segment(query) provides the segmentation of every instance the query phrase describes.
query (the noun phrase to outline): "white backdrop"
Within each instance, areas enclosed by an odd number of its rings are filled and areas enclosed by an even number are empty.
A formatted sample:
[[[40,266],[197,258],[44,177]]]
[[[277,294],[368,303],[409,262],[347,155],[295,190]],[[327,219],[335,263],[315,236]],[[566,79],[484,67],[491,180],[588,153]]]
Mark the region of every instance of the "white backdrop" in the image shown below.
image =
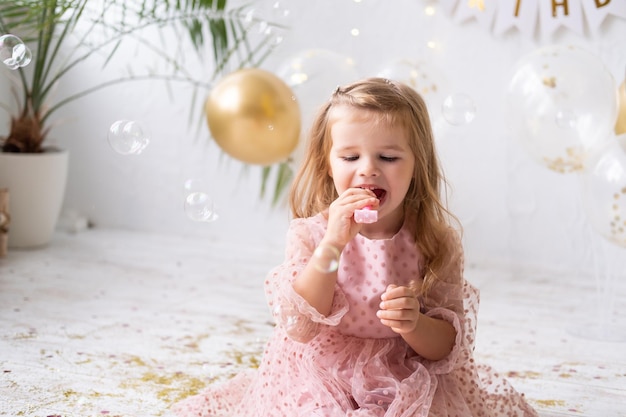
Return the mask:
[[[290,26],[282,43],[262,67],[277,73],[295,56],[311,49],[323,49],[354,60],[358,76],[372,76],[399,60],[425,61],[444,78],[448,92],[469,94],[476,106],[476,117],[470,124],[457,126],[443,124],[437,131],[440,155],[452,189],[450,204],[463,223],[468,264],[507,264],[576,271],[592,269],[591,244],[603,242],[587,225],[576,174],[558,174],[534,162],[513,138],[505,121],[504,97],[512,66],[519,58],[541,46],[552,44],[576,44],[596,54],[620,84],[626,68],[626,19],[608,15],[592,32],[587,27],[581,35],[566,27],[529,36],[513,29],[497,35],[473,18],[457,20],[440,9],[432,16],[425,13],[424,8],[439,2],[420,0],[293,0],[280,2],[290,13],[285,22]],[[202,118],[199,128],[189,123],[190,90],[183,86],[175,86],[173,100],[158,81],[115,86],[81,100],[64,109],[52,134],[53,143],[71,150],[71,163],[65,210],[87,217],[96,227],[124,228],[157,233],[200,234],[210,239],[237,240],[261,244],[283,242],[289,218],[285,207],[272,208],[268,202],[259,198],[260,169],[254,166],[245,170],[241,163],[224,155],[211,140]],[[152,132],[152,142],[140,156],[123,156],[113,152],[106,139],[109,126],[118,119],[139,120]],[[183,184],[187,179],[201,177],[207,180],[220,218],[211,224],[189,221],[183,210]],[[81,65],[67,85],[59,85],[59,91],[91,84],[102,73],[99,66]],[[625,257],[626,249],[605,245],[614,260]],[[132,50],[121,66],[140,63]],[[266,9],[272,0],[254,2],[259,9]],[[4,76],[0,86],[3,96],[9,92]],[[307,111],[312,103],[303,101],[303,110]],[[1,123],[0,132],[5,132],[6,123]],[[308,121],[310,111],[302,117]]]

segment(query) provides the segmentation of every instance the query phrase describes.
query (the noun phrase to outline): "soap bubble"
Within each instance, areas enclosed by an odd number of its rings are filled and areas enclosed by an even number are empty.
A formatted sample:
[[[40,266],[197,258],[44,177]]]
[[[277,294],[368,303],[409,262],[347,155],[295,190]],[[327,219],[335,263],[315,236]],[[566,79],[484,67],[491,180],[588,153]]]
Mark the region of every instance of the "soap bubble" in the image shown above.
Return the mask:
[[[111,147],[117,152],[123,155],[138,155],[147,147],[150,141],[150,136],[147,130],[139,123],[135,121],[120,120],[113,123],[110,128],[108,134],[108,141]]]
[[[7,34],[0,36],[0,60],[10,69],[14,70],[27,65],[32,61],[32,53],[19,37],[9,34]]]
[[[212,222],[218,219],[219,215],[216,212],[216,207],[215,203],[208,192],[208,185],[203,180],[195,179],[188,179],[184,185],[185,192],[184,205],[184,210],[188,218],[197,222]]]
[[[472,98],[465,94],[457,93],[448,96],[444,101],[442,107],[442,112],[443,116],[448,123],[459,126],[472,122],[476,114],[476,107]]]
[[[338,269],[339,263],[340,253],[335,247],[327,245],[323,245],[316,248],[313,254],[313,260],[312,258],[313,265],[318,271],[326,273],[334,272]]]

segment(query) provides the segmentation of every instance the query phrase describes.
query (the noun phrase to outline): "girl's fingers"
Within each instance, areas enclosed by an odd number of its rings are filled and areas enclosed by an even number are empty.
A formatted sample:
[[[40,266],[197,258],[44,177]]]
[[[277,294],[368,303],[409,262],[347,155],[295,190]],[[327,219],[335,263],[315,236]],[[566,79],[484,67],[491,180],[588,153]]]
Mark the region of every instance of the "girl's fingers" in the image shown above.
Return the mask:
[[[397,333],[406,333],[414,330],[417,325],[418,316],[412,315],[408,315],[397,310],[391,311],[379,310],[377,314],[376,314],[380,320],[381,323]]]
[[[420,312],[420,304],[416,297],[412,289],[403,286],[389,285],[386,291],[381,297],[380,309],[377,313],[377,315],[383,325],[390,327],[395,333],[404,333],[409,332],[415,329]]]
[[[388,286],[385,292],[381,295],[381,300],[385,301],[390,300],[401,298],[412,298],[416,299],[415,296],[415,292],[411,288],[404,286],[397,286],[392,284]]]
[[[379,308],[383,310],[420,310],[420,305],[418,300],[414,298],[410,297],[403,297],[399,298],[385,301],[383,301],[379,304]]]
[[[379,319],[391,320],[400,321],[417,321],[417,314],[415,310],[378,310],[377,315]]]

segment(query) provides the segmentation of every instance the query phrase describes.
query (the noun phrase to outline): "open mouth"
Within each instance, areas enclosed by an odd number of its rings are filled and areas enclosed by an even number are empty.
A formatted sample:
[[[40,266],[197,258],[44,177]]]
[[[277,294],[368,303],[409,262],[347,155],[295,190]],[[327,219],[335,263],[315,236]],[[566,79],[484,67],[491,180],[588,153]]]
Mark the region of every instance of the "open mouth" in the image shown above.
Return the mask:
[[[372,191],[376,196],[377,199],[382,200],[384,197],[386,193],[386,191],[385,190],[376,188],[377,189],[372,189]]]
[[[374,193],[377,199],[378,199],[381,203],[384,198],[386,194],[386,190],[378,188],[362,187],[360,188],[368,189]]]

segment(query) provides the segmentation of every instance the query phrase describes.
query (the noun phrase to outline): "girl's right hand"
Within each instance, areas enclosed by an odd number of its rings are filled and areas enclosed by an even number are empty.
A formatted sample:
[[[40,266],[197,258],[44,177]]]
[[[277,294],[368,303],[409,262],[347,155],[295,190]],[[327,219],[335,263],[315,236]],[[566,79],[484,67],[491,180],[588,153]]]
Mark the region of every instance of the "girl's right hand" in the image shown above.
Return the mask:
[[[349,188],[342,193],[337,199],[330,204],[328,212],[328,226],[325,235],[323,239],[323,243],[331,245],[342,251],[346,244],[355,237],[363,225],[354,221],[354,211],[369,206],[375,209],[378,207],[379,201],[371,190],[359,188]]]

